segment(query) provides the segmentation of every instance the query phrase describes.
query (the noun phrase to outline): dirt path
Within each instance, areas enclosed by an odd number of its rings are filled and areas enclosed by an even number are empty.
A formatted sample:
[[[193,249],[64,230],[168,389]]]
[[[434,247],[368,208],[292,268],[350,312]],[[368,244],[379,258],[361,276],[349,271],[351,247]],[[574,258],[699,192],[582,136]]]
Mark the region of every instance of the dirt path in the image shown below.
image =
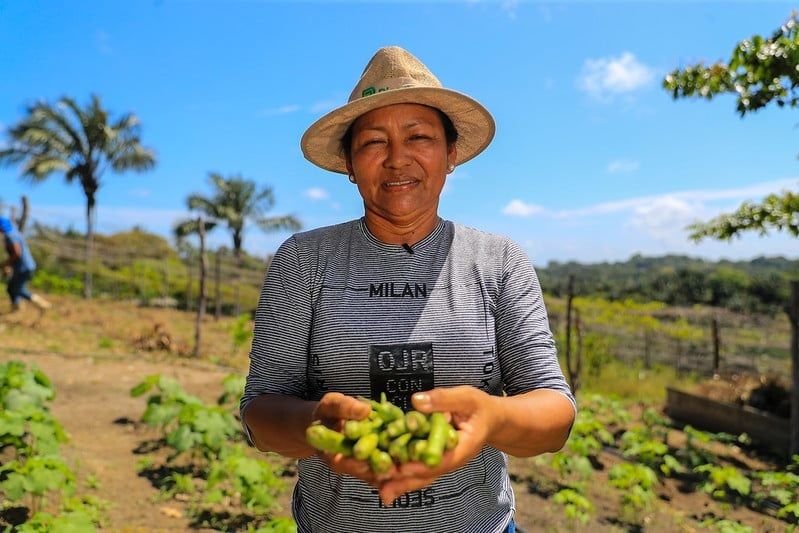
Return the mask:
[[[105,513],[104,531],[128,533],[172,531],[214,531],[192,528],[182,503],[174,500],[156,501],[158,492],[147,479],[138,475],[137,463],[145,455],[134,452],[142,443],[156,437],[155,431],[135,423],[144,411],[146,399],[130,397],[129,390],[148,375],[161,374],[178,380],[184,389],[208,402],[214,401],[221,391],[221,380],[230,373],[239,372],[210,364],[179,359],[157,360],[143,355],[95,357],[42,354],[15,354],[0,349],[0,361],[15,359],[35,364],[53,381],[57,396],[51,406],[53,413],[70,435],[70,442],[62,446],[62,453],[83,481],[90,475],[96,479],[96,488],[87,488],[85,483],[79,483],[80,493],[96,495],[111,505]],[[618,522],[618,493],[608,489],[607,471],[620,458],[603,453],[601,459],[605,466],[592,480],[591,498],[598,512],[587,525],[575,524],[565,518],[563,509],[550,501],[551,490],[540,491],[531,461],[520,459],[511,459],[517,506],[517,521],[526,533],[541,531],[561,532],[572,531],[620,532],[629,530],[626,524]],[[701,493],[683,494],[672,479],[658,489],[660,504],[644,518],[641,530],[650,533],[692,532],[698,531],[698,521],[709,514],[738,520],[760,532],[776,532],[785,530],[785,523],[743,507],[731,508],[710,500]],[[283,507],[283,514],[289,514],[290,490],[278,501]]]
[[[138,420],[145,407],[145,399],[131,397],[128,390],[148,375],[160,373],[177,379],[186,391],[210,401],[219,393],[221,380],[229,371],[208,365],[148,361],[140,357],[100,359],[51,355],[11,357],[0,354],[0,360],[16,359],[36,364],[53,381],[57,396],[50,408],[70,436],[70,441],[62,447],[62,453],[82,478],[93,474],[98,486],[93,493],[112,504],[106,513],[105,530],[118,532],[191,531],[179,502],[155,502],[154,498],[158,492],[149,481],[137,474],[137,462],[141,456],[133,452],[142,441],[153,436],[146,428],[136,428],[134,424],[121,422]]]

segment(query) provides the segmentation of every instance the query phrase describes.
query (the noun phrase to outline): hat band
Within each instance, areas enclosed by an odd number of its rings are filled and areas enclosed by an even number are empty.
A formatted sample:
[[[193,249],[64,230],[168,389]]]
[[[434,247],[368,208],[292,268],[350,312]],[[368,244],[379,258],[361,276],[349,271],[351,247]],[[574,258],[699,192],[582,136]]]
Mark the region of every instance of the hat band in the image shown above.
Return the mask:
[[[363,88],[357,88],[350,97],[350,102],[376,94],[387,91],[396,89],[418,87],[422,86],[418,80],[410,77],[400,77],[396,78],[389,78],[375,82]]]

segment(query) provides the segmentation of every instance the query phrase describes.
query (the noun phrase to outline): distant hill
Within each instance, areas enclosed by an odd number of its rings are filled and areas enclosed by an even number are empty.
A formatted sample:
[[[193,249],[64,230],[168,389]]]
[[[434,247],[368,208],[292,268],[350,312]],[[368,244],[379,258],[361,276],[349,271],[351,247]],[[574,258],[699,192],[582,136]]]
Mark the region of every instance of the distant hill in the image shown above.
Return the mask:
[[[712,261],[680,255],[668,255],[657,257],[634,256],[623,262],[585,264],[574,262],[550,262],[545,268],[536,268],[544,291],[559,296],[567,295],[569,275],[575,276],[575,294],[600,296],[613,300],[630,299],[640,301],[660,301],[670,305],[684,306],[702,304],[728,308],[737,311],[775,313],[787,304],[790,291],[789,280],[799,279],[799,259],[788,259],[784,257],[759,257],[749,261]]]

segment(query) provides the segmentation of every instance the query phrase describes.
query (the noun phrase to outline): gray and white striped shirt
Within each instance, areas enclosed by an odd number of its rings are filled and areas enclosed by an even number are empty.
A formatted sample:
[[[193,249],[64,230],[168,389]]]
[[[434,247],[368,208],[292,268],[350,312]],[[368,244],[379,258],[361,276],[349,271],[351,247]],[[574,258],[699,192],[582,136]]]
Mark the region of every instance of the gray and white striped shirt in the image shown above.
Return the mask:
[[[435,230],[410,250],[376,240],[362,219],[296,234],[283,243],[274,256],[264,283],[256,315],[249,374],[241,407],[260,394],[273,392],[315,401],[328,391],[378,398],[384,391],[393,402],[407,410],[412,393],[437,387],[469,384],[495,395],[514,395],[541,388],[557,390],[575,402],[558,364],[538,279],[525,253],[508,239],[441,220]],[[382,505],[375,489],[358,479],[335,474],[316,456],[300,460],[293,502],[293,514],[301,532],[502,532],[513,516],[515,504],[505,454],[487,445],[468,465],[437,480],[431,487],[404,495],[389,506]]]

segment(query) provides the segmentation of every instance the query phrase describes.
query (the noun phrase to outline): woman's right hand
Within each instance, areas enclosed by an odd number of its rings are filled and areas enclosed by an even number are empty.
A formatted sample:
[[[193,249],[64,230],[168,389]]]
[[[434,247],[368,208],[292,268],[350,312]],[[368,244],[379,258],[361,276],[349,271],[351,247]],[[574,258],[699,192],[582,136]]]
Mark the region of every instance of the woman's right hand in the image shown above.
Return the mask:
[[[361,420],[367,417],[371,411],[370,405],[353,397],[336,392],[331,392],[324,395],[319,401],[313,412],[313,421],[319,421],[326,426],[338,431],[342,429],[345,420]],[[362,480],[378,488],[381,481],[391,477],[396,469],[392,466],[391,470],[378,476],[372,470],[367,461],[359,460],[339,454],[329,454],[318,452],[319,456],[327,463],[332,470],[339,474],[352,476]]]

